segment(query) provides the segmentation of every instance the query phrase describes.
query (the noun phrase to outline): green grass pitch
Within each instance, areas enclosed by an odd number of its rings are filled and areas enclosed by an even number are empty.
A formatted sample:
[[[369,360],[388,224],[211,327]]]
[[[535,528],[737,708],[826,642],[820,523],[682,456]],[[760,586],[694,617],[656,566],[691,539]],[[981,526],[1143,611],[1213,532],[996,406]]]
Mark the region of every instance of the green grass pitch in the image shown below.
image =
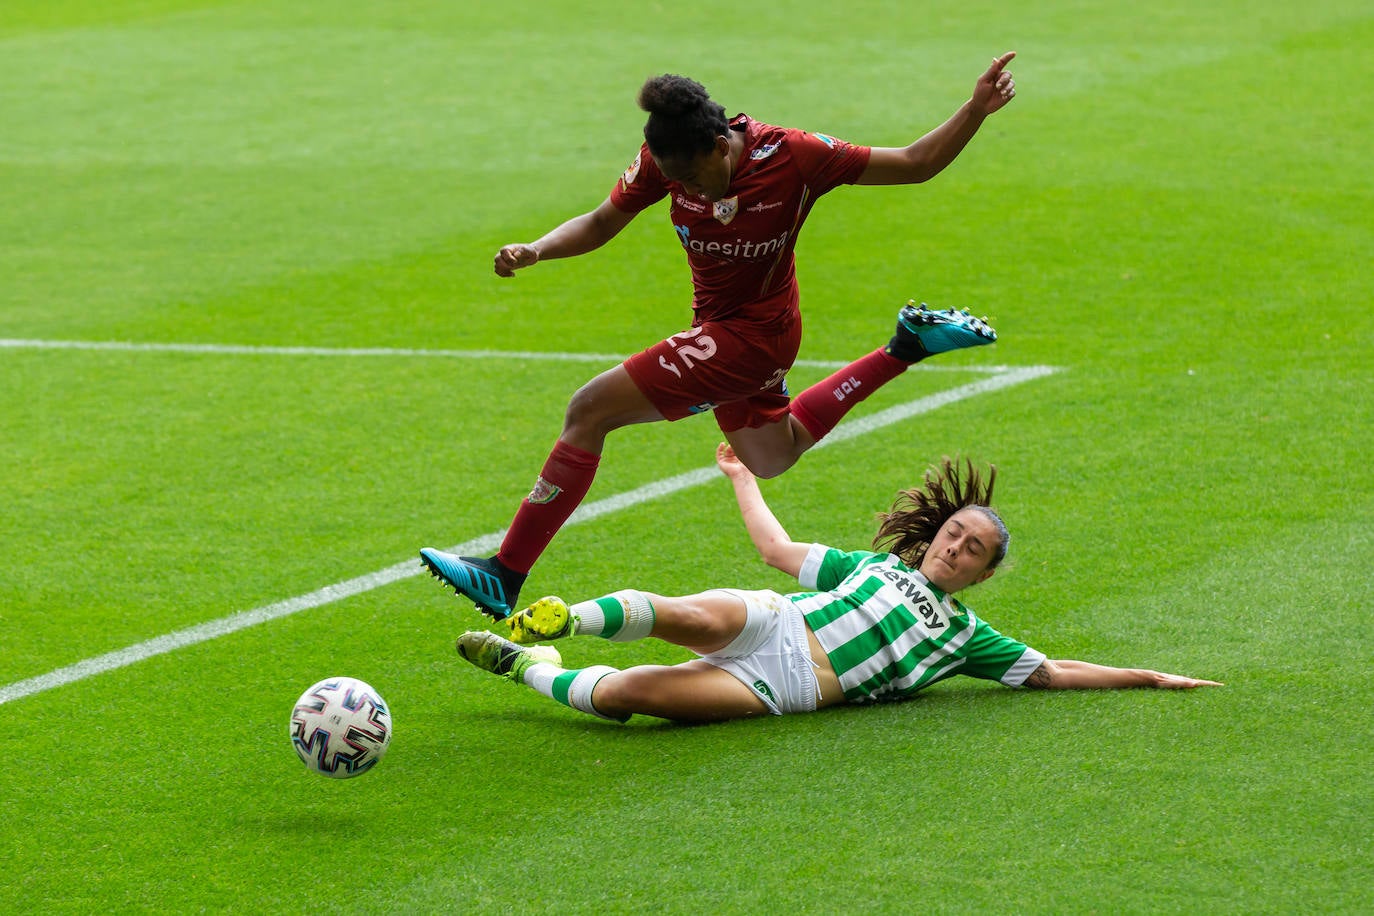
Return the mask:
[[[1374,556],[1374,324],[1371,302],[1374,10],[1346,0],[1126,4],[1037,3],[539,4],[533,9],[435,0],[314,4],[249,0],[8,0],[0,17],[0,760],[0,912],[1254,913],[1374,911],[1370,558]],[[491,255],[599,202],[634,152],[642,123],[633,95],[646,75],[680,71],[701,80],[727,109],[876,145],[904,145],[954,111],[993,55],[1014,48],[1018,93],[947,173],[921,188],[842,188],[819,203],[798,247],[807,335],[793,390],[882,341],[907,296],[991,314],[1001,342],[896,381],[855,412],[858,422],[1008,370],[1050,365],[1058,371],[865,430],[812,454],[764,490],[794,537],[862,547],[889,496],[946,453],[997,463],[1011,565],[966,598],[993,625],[1052,655],[1160,668],[1226,681],[1213,691],[1034,694],[956,678],[905,704],[705,727],[597,722],[466,667],[451,640],[481,619],[418,573],[377,580],[418,552],[491,536],[506,524],[555,438],[567,398],[585,378],[686,323],[688,274],[663,212],[648,212],[602,252],[495,279]],[[755,559],[719,476],[604,512],[562,532],[525,590],[583,598],[630,586],[676,594],[719,585],[788,588]],[[367,679],[392,705],[396,736],[382,765],[358,781],[328,781],[305,773],[286,739],[290,707],[303,688],[334,673]],[[589,503],[708,467],[718,431],[704,418],[616,433]],[[676,662],[687,654],[670,646],[575,640],[562,648],[572,664]],[[79,664],[186,632],[212,635],[85,677]],[[354,593],[238,628],[224,622],[353,581]]]

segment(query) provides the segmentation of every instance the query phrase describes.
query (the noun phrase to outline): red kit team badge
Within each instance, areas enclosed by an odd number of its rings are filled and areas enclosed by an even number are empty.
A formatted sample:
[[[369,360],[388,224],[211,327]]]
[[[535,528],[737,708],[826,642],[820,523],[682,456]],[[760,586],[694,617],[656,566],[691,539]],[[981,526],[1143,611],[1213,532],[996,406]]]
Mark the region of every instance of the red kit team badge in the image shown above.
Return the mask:
[[[739,201],[738,196],[716,201],[713,205],[713,216],[723,225],[728,225],[734,218],[738,212],[739,208]]]
[[[527,497],[527,501],[532,504],[541,505],[550,503],[562,492],[560,488],[547,482],[541,475],[537,480],[531,492]]]
[[[622,189],[626,189],[635,182],[640,170],[642,153],[637,155],[631,165],[625,171],[621,177]]]

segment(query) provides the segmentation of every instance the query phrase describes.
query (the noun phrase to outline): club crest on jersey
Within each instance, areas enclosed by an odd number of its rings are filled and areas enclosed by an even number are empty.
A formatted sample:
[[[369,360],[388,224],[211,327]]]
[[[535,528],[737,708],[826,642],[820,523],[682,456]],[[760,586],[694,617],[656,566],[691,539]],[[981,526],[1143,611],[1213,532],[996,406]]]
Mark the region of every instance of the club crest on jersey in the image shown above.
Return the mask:
[[[623,189],[634,183],[639,173],[641,166],[642,152],[637,154],[633,162],[624,172],[621,179]]]
[[[739,198],[738,196],[713,202],[713,217],[723,225],[727,225],[732,221],[739,211]]]

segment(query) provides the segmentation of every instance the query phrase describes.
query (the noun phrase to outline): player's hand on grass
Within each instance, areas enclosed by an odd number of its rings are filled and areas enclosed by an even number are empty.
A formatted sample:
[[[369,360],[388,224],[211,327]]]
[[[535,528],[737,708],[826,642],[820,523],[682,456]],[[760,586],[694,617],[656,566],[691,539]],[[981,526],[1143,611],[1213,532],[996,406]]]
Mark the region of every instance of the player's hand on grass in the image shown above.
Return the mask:
[[[509,244],[500,249],[494,259],[494,268],[497,275],[503,277],[512,277],[515,270],[533,265],[539,260],[538,250],[533,247],[525,244]]]
[[[1151,675],[1153,679],[1152,686],[1158,689],[1189,689],[1213,686],[1224,686],[1224,684],[1214,681],[1194,678],[1161,672],[1147,671],[1146,674]]]
[[[1015,83],[1011,73],[1004,68],[1016,56],[1016,52],[1010,51],[992,60],[991,66],[978,78],[971,101],[973,108],[984,115],[990,115],[1005,106],[1015,96]]]

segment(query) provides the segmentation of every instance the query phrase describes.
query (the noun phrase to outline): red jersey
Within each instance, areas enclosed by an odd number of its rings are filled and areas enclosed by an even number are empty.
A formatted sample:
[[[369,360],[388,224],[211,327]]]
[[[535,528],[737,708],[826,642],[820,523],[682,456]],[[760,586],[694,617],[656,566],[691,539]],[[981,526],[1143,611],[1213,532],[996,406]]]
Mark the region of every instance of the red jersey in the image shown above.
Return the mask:
[[[798,299],[794,251],[799,230],[818,197],[841,184],[854,183],[867,166],[871,149],[815,133],[767,125],[740,113],[730,123],[732,129],[743,129],[745,142],[725,198],[714,203],[687,193],[681,184],[665,179],[645,145],[611,192],[611,203],[626,213],[638,213],[667,196],[671,199],[670,217],[688,259],[694,286],[694,326],[711,319],[740,318],[767,323],[776,319],[780,302],[795,310]]]

